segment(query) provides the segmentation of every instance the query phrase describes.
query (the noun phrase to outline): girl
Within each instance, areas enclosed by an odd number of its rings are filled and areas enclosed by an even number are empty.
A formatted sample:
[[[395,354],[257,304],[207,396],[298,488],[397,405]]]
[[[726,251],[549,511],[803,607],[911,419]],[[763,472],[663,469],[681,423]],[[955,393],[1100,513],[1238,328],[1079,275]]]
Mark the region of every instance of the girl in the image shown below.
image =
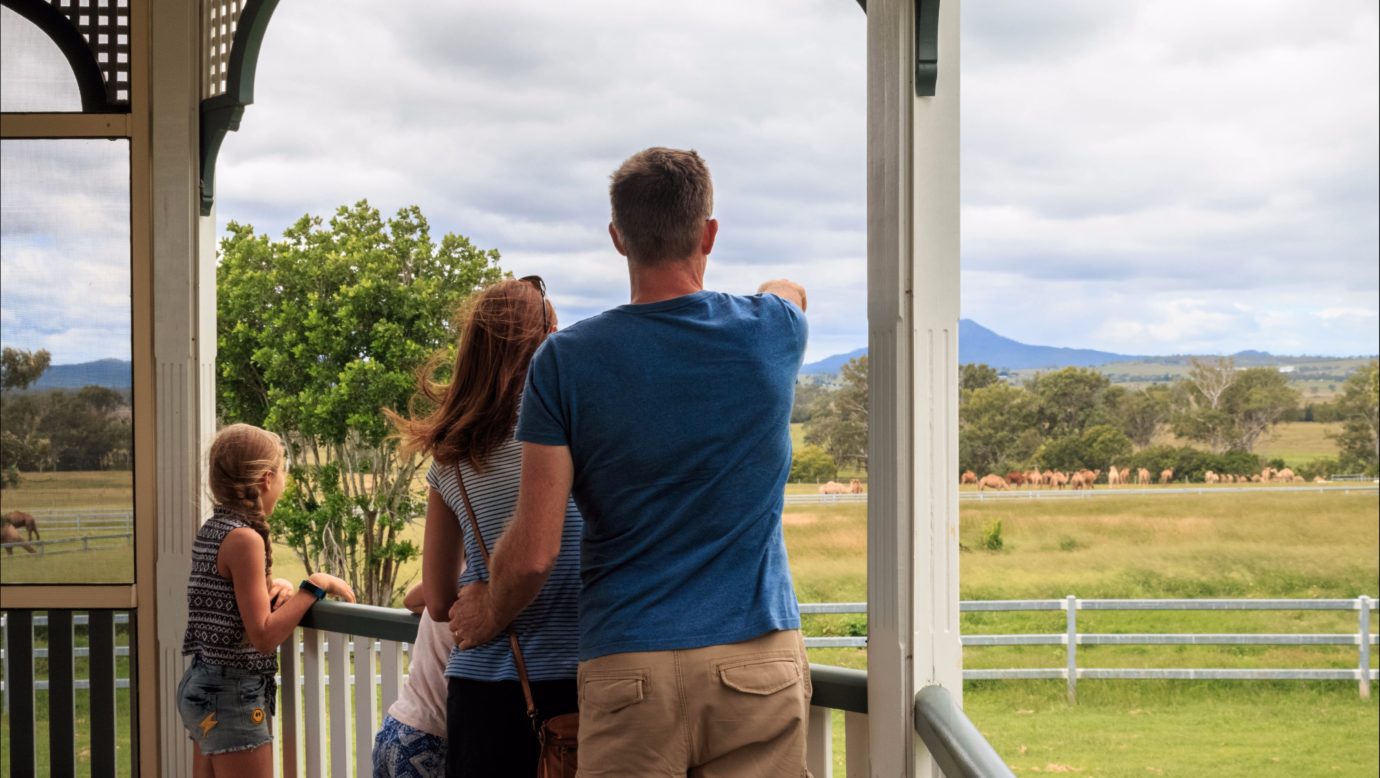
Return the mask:
[[[423,581],[427,610],[436,621],[446,623],[459,586],[489,578],[480,541],[491,551],[499,540],[517,504],[522,446],[513,436],[528,366],[535,350],[555,328],[555,317],[540,277],[498,282],[477,295],[461,336],[449,386],[434,386],[423,379],[419,394],[437,406],[428,416],[410,419],[390,415],[400,431],[405,450],[431,453],[434,461],[426,479],[430,488],[423,551]],[[541,745],[528,718],[524,693],[506,634],[467,651],[451,650],[447,670],[448,775],[481,776],[535,775]],[[534,602],[510,626],[518,636],[537,710],[545,718],[576,711],[577,601],[579,590],[579,541],[583,524],[573,501],[568,499],[561,551],[552,574]],[[463,495],[473,504],[482,539],[475,536]]]
[[[426,611],[422,584],[416,584],[406,594],[402,605],[420,618],[416,641],[413,645],[410,668],[399,697],[387,711],[382,726],[375,739],[373,753],[373,778],[439,778],[443,775],[447,750],[445,669],[450,652],[454,645],[446,623],[436,621]]]
[[[196,533],[188,589],[188,622],[182,653],[194,657],[177,689],[180,716],[194,744],[194,777],[272,776],[271,717],[275,708],[276,648],[290,637],[307,609],[328,593],[354,603],[354,593],[342,579],[323,573],[312,574],[295,593],[289,581],[270,578],[272,555],[267,521],[285,487],[285,458],[279,436],[248,424],[233,424],[221,430],[212,443],[209,458],[209,484],[215,511]]]

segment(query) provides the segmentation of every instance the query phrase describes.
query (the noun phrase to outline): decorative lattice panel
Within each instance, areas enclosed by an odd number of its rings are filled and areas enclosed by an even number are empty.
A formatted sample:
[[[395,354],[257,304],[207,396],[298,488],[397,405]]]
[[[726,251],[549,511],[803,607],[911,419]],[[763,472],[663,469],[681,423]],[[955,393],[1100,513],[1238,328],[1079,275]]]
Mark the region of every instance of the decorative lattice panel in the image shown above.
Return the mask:
[[[232,45],[238,20],[244,5],[244,0],[202,0],[204,66],[202,76],[202,99],[223,94],[227,88],[227,73]]]
[[[90,47],[105,81],[106,101],[109,105],[128,104],[130,99],[130,0],[48,0],[48,2],[68,19]]]

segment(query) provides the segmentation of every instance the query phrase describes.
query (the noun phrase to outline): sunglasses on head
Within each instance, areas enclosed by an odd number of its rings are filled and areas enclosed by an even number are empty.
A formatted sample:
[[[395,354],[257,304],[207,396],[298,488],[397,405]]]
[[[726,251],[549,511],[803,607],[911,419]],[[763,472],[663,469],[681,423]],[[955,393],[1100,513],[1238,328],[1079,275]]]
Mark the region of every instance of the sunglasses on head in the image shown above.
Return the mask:
[[[539,293],[541,297],[541,307],[543,322],[543,332],[550,332],[550,327],[546,303],[547,292],[545,282],[539,275],[529,275],[518,279],[519,281],[531,284]]]

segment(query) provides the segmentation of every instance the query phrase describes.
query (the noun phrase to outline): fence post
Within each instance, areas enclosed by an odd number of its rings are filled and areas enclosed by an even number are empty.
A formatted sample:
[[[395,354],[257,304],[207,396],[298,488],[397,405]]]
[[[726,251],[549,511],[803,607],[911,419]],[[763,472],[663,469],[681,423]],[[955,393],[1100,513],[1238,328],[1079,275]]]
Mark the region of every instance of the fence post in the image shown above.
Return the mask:
[[[1077,651],[1077,616],[1078,602],[1075,595],[1067,595],[1066,600],[1066,641],[1067,671],[1067,688],[1068,702],[1072,704],[1076,703],[1077,669],[1076,663]]]
[[[1371,597],[1363,595],[1358,598],[1359,610],[1359,692],[1361,699],[1366,700],[1371,697],[1370,666],[1370,625]]]

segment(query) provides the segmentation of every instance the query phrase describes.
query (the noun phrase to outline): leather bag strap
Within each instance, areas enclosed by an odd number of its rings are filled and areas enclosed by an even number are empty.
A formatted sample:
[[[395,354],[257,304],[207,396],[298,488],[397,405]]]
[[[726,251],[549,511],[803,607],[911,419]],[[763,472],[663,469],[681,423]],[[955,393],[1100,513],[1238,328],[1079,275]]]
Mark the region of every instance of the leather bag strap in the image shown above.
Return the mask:
[[[527,714],[535,727],[538,721],[538,713],[523,656],[516,633],[510,629],[506,629],[504,633],[508,636],[526,705]],[[465,485],[460,463],[456,463],[455,469],[460,492],[471,527],[486,567],[490,569],[490,554],[480,529],[475,511]]]

